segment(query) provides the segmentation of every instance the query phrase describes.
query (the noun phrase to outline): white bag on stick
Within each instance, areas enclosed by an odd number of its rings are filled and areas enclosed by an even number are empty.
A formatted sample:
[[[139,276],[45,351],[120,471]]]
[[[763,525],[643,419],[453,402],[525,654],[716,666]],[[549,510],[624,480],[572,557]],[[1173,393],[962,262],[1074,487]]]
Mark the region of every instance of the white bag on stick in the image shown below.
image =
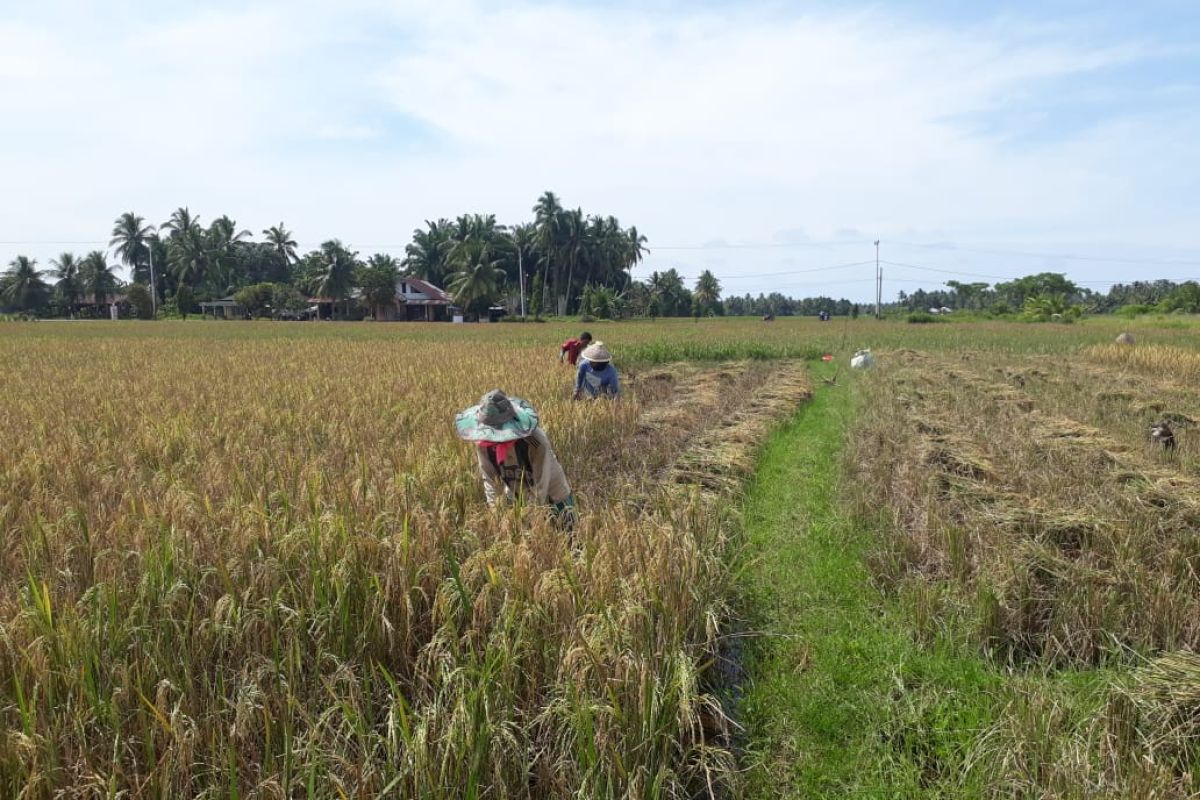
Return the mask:
[[[862,369],[872,367],[875,362],[874,358],[869,349],[864,349],[856,352],[852,358],[850,364],[853,369]]]

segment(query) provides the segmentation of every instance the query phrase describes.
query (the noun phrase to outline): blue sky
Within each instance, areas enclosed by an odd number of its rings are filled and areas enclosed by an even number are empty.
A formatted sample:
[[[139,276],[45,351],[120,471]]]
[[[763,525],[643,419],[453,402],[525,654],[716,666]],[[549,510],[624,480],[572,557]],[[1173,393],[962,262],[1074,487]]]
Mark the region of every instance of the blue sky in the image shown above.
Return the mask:
[[[130,209],[158,223],[183,204],[207,219],[226,212],[255,232],[283,220],[305,247],[335,235],[363,252],[400,252],[423,219],[479,211],[520,222],[546,188],[588,212],[614,215],[649,235],[651,254],[639,275],[674,265],[690,278],[709,267],[729,293],[772,291],[870,298],[875,238],[882,240],[887,296],[959,277],[1010,277],[1049,268],[1099,289],[1119,279],[1200,276],[1200,3],[1021,2],[609,3],[348,0],[344,2],[265,0],[192,4],[50,2],[0,10],[0,176],[0,260],[27,253],[44,265],[61,251],[104,248],[113,217]]]

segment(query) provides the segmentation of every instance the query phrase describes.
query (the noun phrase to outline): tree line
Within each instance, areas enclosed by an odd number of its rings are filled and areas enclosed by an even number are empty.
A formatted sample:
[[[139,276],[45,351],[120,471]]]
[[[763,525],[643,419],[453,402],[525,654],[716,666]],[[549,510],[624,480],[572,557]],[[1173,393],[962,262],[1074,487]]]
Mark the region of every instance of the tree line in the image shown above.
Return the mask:
[[[197,302],[234,295],[258,307],[289,309],[311,297],[330,302],[346,316],[354,304],[368,311],[394,301],[395,284],[404,276],[420,278],[448,291],[460,307],[477,312],[498,301],[520,296],[522,278],[531,312],[578,313],[586,302],[602,310],[617,309],[632,283],[630,272],[646,254],[646,238],[634,227],[624,228],[614,216],[596,216],[564,207],[553,192],[545,192],[533,206],[533,221],[505,227],[491,214],[463,214],[454,220],[440,219],[415,230],[402,258],[379,252],[364,258],[335,238],[304,254],[284,223],[264,229],[260,242],[228,216],[220,216],[207,225],[187,207],[179,207],[158,227],[132,211],[115,219],[109,244],[112,256],[129,270],[129,284],[120,282],[107,252],[96,250],[82,257],[65,252],[43,270],[28,256],[16,256],[0,279],[0,306],[27,313],[73,315],[104,306],[121,292],[181,314],[196,310]]]
[[[414,231],[402,257],[380,252],[364,257],[334,238],[303,254],[284,222],[262,229],[260,241],[225,214],[206,224],[187,207],[180,207],[157,227],[131,211],[115,219],[109,242],[111,255],[129,270],[129,283],[120,280],[108,252],[63,253],[42,270],[32,258],[18,254],[0,276],[0,308],[40,316],[105,316],[107,304],[120,294],[138,316],[193,313],[200,302],[231,296],[251,315],[287,316],[308,307],[313,300],[328,303],[337,317],[374,316],[396,302],[395,287],[402,277],[420,278],[448,291],[455,303],[469,313],[481,314],[497,302],[531,316],[577,314],[601,318],[736,315],[774,316],[857,315],[860,307],[848,300],[821,296],[796,299],[777,293],[723,297],[719,279],[706,269],[690,287],[675,267],[655,272],[640,282],[630,274],[647,252],[647,238],[634,226],[624,228],[615,217],[586,214],[581,208],[567,209],[553,192],[546,191],[532,207],[532,220],[509,226],[498,223],[494,214],[471,214],[428,222]],[[1115,285],[1105,294],[1082,288],[1059,273],[1041,273],[995,284],[947,281],[944,289],[901,292],[890,310],[963,309],[1003,314],[1024,311],[1047,315],[1074,311],[1109,312],[1120,309],[1200,312],[1200,285],[1162,280]]]
[[[375,314],[396,301],[395,286],[402,277],[418,277],[446,290],[466,312],[483,313],[496,302],[533,316],[579,314],[605,318],[716,315],[725,313],[788,314],[812,307],[812,300],[796,301],[774,294],[766,299],[736,298],[723,304],[719,280],[706,269],[690,288],[676,268],[655,272],[642,282],[630,275],[647,253],[647,236],[609,216],[598,216],[565,207],[554,193],[547,191],[533,204],[531,220],[506,227],[491,214],[464,214],[453,220],[437,219],[415,230],[401,257],[379,252],[364,258],[336,238],[302,254],[294,235],[283,222],[262,230],[260,240],[225,214],[206,224],[188,207],[180,207],[157,227],[135,212],[122,213],[113,223],[108,253],[97,249],[82,256],[64,252],[43,270],[28,256],[17,256],[0,278],[0,308],[37,315],[106,316],[108,304],[121,295],[138,316],[193,313],[201,302],[230,296],[251,315],[288,315],[306,308],[313,300],[329,303],[335,315]],[[118,263],[128,268],[129,282],[122,282],[115,271]]]
[[[892,307],[915,312],[943,308],[986,312],[999,315],[1021,313],[1035,318],[1058,314],[1151,313],[1200,313],[1200,284],[1195,281],[1177,282],[1165,279],[1113,284],[1106,293],[1079,286],[1061,273],[1043,272],[999,283],[947,281],[943,290],[918,289],[910,293],[900,291],[897,303]]]

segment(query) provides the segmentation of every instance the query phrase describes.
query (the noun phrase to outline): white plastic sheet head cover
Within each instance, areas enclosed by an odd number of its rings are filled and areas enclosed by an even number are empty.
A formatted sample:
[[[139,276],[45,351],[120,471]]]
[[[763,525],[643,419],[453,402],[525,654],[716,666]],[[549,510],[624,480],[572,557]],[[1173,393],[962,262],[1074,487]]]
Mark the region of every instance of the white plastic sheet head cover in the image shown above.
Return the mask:
[[[869,349],[864,349],[856,352],[852,358],[850,364],[852,368],[861,369],[872,367],[875,362],[874,358]]]

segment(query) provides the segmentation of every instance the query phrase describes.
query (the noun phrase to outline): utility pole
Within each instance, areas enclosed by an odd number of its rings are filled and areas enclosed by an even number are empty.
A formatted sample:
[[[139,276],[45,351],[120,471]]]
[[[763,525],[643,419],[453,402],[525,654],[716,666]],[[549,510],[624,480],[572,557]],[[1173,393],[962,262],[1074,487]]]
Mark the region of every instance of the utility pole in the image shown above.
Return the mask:
[[[152,303],[152,318],[157,319],[157,298],[155,286],[154,268],[153,261],[153,244],[148,242],[147,247],[149,259],[150,277],[150,284]]]
[[[875,239],[874,243],[876,251],[876,294],[875,315],[876,319],[881,319],[881,314],[882,275],[879,258],[879,249],[880,241]]]
[[[526,316],[525,293],[523,270],[522,249],[520,243],[517,241],[517,252],[519,272],[521,315],[523,320]]]

